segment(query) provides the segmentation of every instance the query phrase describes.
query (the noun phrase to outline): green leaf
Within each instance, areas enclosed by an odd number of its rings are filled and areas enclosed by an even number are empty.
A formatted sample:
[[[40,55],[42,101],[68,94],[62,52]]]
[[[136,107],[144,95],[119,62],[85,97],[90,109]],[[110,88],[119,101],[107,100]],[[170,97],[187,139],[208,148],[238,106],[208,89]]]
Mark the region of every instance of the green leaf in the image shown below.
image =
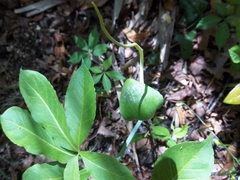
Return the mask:
[[[44,163],[46,164],[36,164],[32,166],[25,171],[23,175],[23,180],[32,180],[36,179],[41,180],[63,180],[63,174],[64,168],[62,165],[58,164],[48,163]]]
[[[19,80],[20,88],[21,93],[28,107],[35,122],[41,125],[54,140],[56,143],[69,150],[78,151],[78,147],[74,146],[73,140],[70,134],[70,131],[67,125],[65,116],[62,104],[59,101],[55,91],[52,86],[46,78],[41,74],[35,71],[29,70],[22,70],[21,68]]]
[[[233,5],[239,5],[239,0],[228,0],[226,1]]]
[[[111,88],[111,82],[105,73],[104,75],[103,73],[103,77],[102,81],[104,89],[105,90],[108,95]]]
[[[232,47],[228,50],[229,52],[230,57],[233,63],[240,63],[240,46],[238,45],[236,45]]]
[[[88,69],[90,69],[92,63],[91,58],[91,56],[89,54],[83,58],[83,62]]]
[[[81,62],[82,59],[87,55],[89,54],[86,52],[75,52],[75,54],[74,52],[68,61],[69,62],[73,64],[77,64],[77,63]]]
[[[109,69],[112,64],[112,56],[110,56],[104,61],[103,62],[103,69],[106,71]]]
[[[218,14],[223,17],[226,16],[227,11],[227,7],[228,5],[224,3],[216,3],[218,2],[214,3],[214,6]]]
[[[240,42],[240,23],[237,23],[236,28],[236,34],[237,36],[239,44]]]
[[[99,75],[95,75],[94,74],[93,79],[94,84],[97,84],[100,80],[102,78],[103,74],[97,74]]]
[[[203,13],[206,8],[208,4],[208,2],[204,0],[194,0],[196,1],[188,0],[181,0],[179,1],[181,9],[183,9],[183,15],[181,19],[184,23],[190,23],[192,22]]]
[[[227,16],[225,19],[225,20],[230,26],[234,26],[235,27],[237,23],[238,19],[238,17],[234,15],[230,14],[232,15]]]
[[[175,128],[173,131],[174,136],[178,138],[183,138],[185,135],[186,137],[186,135],[188,131],[188,125],[187,124],[181,128]]]
[[[218,28],[216,33],[215,40],[218,47],[218,50],[220,50],[223,46],[224,45],[226,44],[227,40],[228,39],[230,35],[230,31],[227,23],[225,21],[221,23]]]
[[[211,141],[213,136],[209,136],[207,139],[201,142],[185,142],[174,146],[165,151],[165,153],[158,158],[155,164],[153,172],[152,180],[157,180],[162,179],[166,180],[181,179],[191,179],[198,180],[209,179],[214,163],[214,159],[212,146]]]
[[[77,155],[68,161],[66,166],[64,170],[64,180],[79,180],[80,178],[79,167],[78,169],[79,165],[78,160],[78,155]]]
[[[91,71],[94,73],[99,74],[97,73],[102,73],[102,69],[98,66],[94,66],[90,68],[90,72]]]
[[[222,18],[216,15],[206,15],[208,16],[204,16],[198,23],[196,27],[198,29],[202,29],[202,30],[210,28],[218,23],[222,20]]]
[[[98,44],[94,47],[93,51],[93,55],[96,56],[100,56],[104,54],[105,53],[106,53],[108,46],[105,44]]]
[[[224,103],[228,104],[232,104],[236,105],[240,104],[240,84],[239,84],[235,86],[229,93],[225,98],[223,101]]]
[[[238,73],[240,70],[240,63],[231,63],[230,66],[230,71],[234,73]]]
[[[150,57],[149,55],[148,59],[151,65],[158,65],[159,63],[159,53],[155,53],[157,52],[150,54]]]
[[[173,138],[169,138],[166,143],[169,148],[170,146],[170,148],[176,145],[177,144],[175,140]]]
[[[56,144],[43,128],[35,122],[27,111],[22,109],[18,107],[13,106],[5,111],[0,117],[2,128],[7,137],[14,143],[19,146],[23,147],[30,153],[38,155],[43,154],[50,159],[57,160],[61,162],[66,162],[74,156],[74,155],[64,149],[58,144]]]
[[[146,133],[143,133],[139,134],[135,134],[131,141],[131,143],[136,142],[141,140],[145,137]]]
[[[117,180],[133,180],[135,179],[127,168],[127,167],[124,166],[118,161],[114,158],[110,156],[93,152],[81,151],[80,154],[83,160],[85,167],[90,173],[92,177],[96,180],[108,180],[112,179]]]
[[[85,169],[83,169],[79,171],[80,175],[80,180],[88,180],[88,179],[90,176],[90,172],[89,172]]]
[[[155,134],[161,138],[167,138],[165,137],[169,138],[170,137],[170,133],[168,129],[162,126],[151,126],[151,128]]]
[[[193,44],[192,42],[194,38],[196,35],[196,31],[192,31],[185,35],[183,34],[178,34],[175,36],[175,40],[180,44],[180,48],[183,60],[184,59],[189,59],[192,53],[193,48]]]
[[[236,7],[236,11],[234,12],[236,12],[236,16],[240,18],[240,4]],[[238,21],[239,22],[240,24],[240,21]]]
[[[107,71],[106,74],[111,78],[115,80],[122,80],[126,79],[120,72],[113,70],[111,71]]]
[[[75,42],[77,46],[81,49],[85,51],[88,51],[89,48],[86,42],[83,38],[77,36],[73,37],[75,38]]]
[[[192,42],[195,37],[197,33],[195,30],[193,30],[191,31],[185,35],[186,39]]]
[[[79,148],[81,144],[86,138],[92,126],[95,117],[96,109],[96,95],[94,87],[93,80],[90,73],[86,67],[86,66],[82,65],[75,73],[72,78],[67,89],[65,101],[65,111],[67,122],[68,125],[71,130],[71,135],[74,140],[77,147]]]
[[[88,40],[89,48],[92,49],[94,48],[99,40],[99,35],[96,25],[93,30],[91,32],[88,38]]]

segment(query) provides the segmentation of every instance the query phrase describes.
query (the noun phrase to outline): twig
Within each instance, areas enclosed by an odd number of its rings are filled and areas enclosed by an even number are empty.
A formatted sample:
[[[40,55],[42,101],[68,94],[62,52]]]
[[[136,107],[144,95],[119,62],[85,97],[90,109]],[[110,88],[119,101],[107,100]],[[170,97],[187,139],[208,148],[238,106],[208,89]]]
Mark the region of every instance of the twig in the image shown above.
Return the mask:
[[[220,98],[222,98],[227,86],[229,81],[230,81],[231,77],[229,75],[229,79],[228,77],[226,84],[225,82],[225,85],[223,89],[216,99],[211,105],[208,109],[206,113],[206,114],[210,114],[213,110],[218,102],[219,102]]]

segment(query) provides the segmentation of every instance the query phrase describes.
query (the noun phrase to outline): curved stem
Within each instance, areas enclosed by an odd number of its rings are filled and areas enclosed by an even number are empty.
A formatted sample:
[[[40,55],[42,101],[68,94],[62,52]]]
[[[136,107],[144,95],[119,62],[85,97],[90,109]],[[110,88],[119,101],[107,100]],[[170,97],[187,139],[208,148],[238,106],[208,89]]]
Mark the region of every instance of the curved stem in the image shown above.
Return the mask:
[[[134,47],[138,50],[140,57],[140,66],[139,81],[142,83],[144,83],[144,74],[143,70],[144,64],[144,56],[143,49],[136,43],[128,44],[124,44],[120,43],[113,38],[106,29],[104,25],[104,23],[101,15],[99,11],[99,10],[94,2],[92,2],[92,4],[97,14],[100,24],[100,26],[103,32],[110,41],[111,41],[118,46],[120,46],[126,48]]]
[[[124,44],[120,43],[113,38],[106,29],[104,25],[104,23],[101,15],[98,8],[94,2],[92,2],[92,4],[97,14],[100,24],[101,29],[108,39],[118,46],[120,46],[126,48],[134,47],[138,50],[140,58],[140,66],[139,81],[142,83],[144,83],[144,70],[143,72],[144,66],[144,56],[143,49],[136,43],[128,44]],[[120,152],[117,156],[118,161],[125,152],[128,146],[131,142],[135,134],[140,126],[142,122],[141,120],[138,120],[131,132],[123,146]]]

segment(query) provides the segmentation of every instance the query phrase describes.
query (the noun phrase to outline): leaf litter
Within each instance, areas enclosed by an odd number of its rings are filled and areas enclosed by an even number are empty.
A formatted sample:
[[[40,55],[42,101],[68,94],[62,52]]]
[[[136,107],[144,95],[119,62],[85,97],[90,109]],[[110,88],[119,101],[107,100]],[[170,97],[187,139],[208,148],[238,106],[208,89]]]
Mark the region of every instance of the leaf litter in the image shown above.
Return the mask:
[[[176,127],[181,127],[185,124],[189,124],[189,131],[186,137],[185,141],[203,141],[209,134],[211,128],[225,144],[229,144],[229,150],[237,156],[237,145],[240,139],[239,107],[223,104],[223,99],[230,89],[225,84],[237,82],[240,77],[240,73],[233,73],[228,66],[228,49],[237,43],[237,38],[231,35],[221,51],[218,51],[212,40],[216,32],[216,27],[198,32],[192,44],[194,52],[188,61],[182,59],[179,47],[173,37],[174,32],[185,31],[175,19],[182,14],[177,11],[177,3],[172,0],[164,0],[162,5],[157,0],[145,1],[128,0],[116,7],[112,1],[102,0],[96,0],[95,3],[99,6],[105,20],[109,22],[107,26],[115,39],[123,43],[138,42],[144,50],[146,61],[145,71],[146,77],[146,83],[159,90],[165,97],[164,107],[157,112],[155,120],[160,120],[162,126],[169,128],[173,120]],[[26,107],[18,89],[18,77],[20,68],[35,70],[45,75],[53,85],[60,100],[64,103],[64,97],[68,83],[77,66],[66,62],[74,52],[79,51],[74,41],[74,35],[80,36],[86,40],[93,27],[99,24],[96,15],[91,6],[91,1],[83,1],[69,0],[68,2],[62,3],[31,17],[27,17],[23,14],[15,14],[13,9],[20,8],[23,2],[29,5],[33,4],[33,1],[12,1],[11,5],[7,0],[0,3],[0,75],[0,113],[4,112],[10,106]],[[97,100],[97,113],[94,125],[86,141],[82,144],[81,149],[94,151],[107,154],[116,157],[128,135],[132,124],[127,124],[122,118],[119,112],[118,93],[119,86],[115,84],[109,95],[103,92],[98,93]],[[121,159],[121,163],[128,167],[136,179],[151,179],[153,162],[166,150],[166,141],[152,139],[149,134],[149,129],[153,122],[143,122],[138,133],[144,137],[130,146]],[[21,179],[21,175],[30,165],[51,161],[43,156],[34,156],[9,141],[1,130],[0,145],[0,155],[1,179]],[[136,50],[131,48],[123,49],[110,43],[112,54],[116,62],[112,68],[121,68],[125,76],[138,77],[139,62]],[[222,177],[217,174],[227,172],[235,164],[225,149],[220,146],[214,146],[215,158],[215,163],[211,179],[228,178],[228,174]],[[202,125],[189,109],[183,106],[175,106],[178,101],[183,101],[203,119],[207,126]],[[146,60],[153,53],[159,53],[156,60],[156,66]],[[101,41],[105,43],[109,42],[101,33]]]

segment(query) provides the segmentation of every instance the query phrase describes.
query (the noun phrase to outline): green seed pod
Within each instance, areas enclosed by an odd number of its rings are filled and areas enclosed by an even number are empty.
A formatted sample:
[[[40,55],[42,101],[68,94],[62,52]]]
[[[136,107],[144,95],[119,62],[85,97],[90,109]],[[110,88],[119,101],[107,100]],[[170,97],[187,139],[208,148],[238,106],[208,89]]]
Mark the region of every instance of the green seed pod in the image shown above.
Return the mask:
[[[123,88],[122,89],[120,100],[120,112],[123,118],[128,121],[137,120],[135,119],[142,120],[148,120],[153,117],[153,116],[157,109],[161,107],[164,101],[163,97],[162,96],[159,92],[145,84],[139,82],[133,79],[127,79],[124,84]]]

